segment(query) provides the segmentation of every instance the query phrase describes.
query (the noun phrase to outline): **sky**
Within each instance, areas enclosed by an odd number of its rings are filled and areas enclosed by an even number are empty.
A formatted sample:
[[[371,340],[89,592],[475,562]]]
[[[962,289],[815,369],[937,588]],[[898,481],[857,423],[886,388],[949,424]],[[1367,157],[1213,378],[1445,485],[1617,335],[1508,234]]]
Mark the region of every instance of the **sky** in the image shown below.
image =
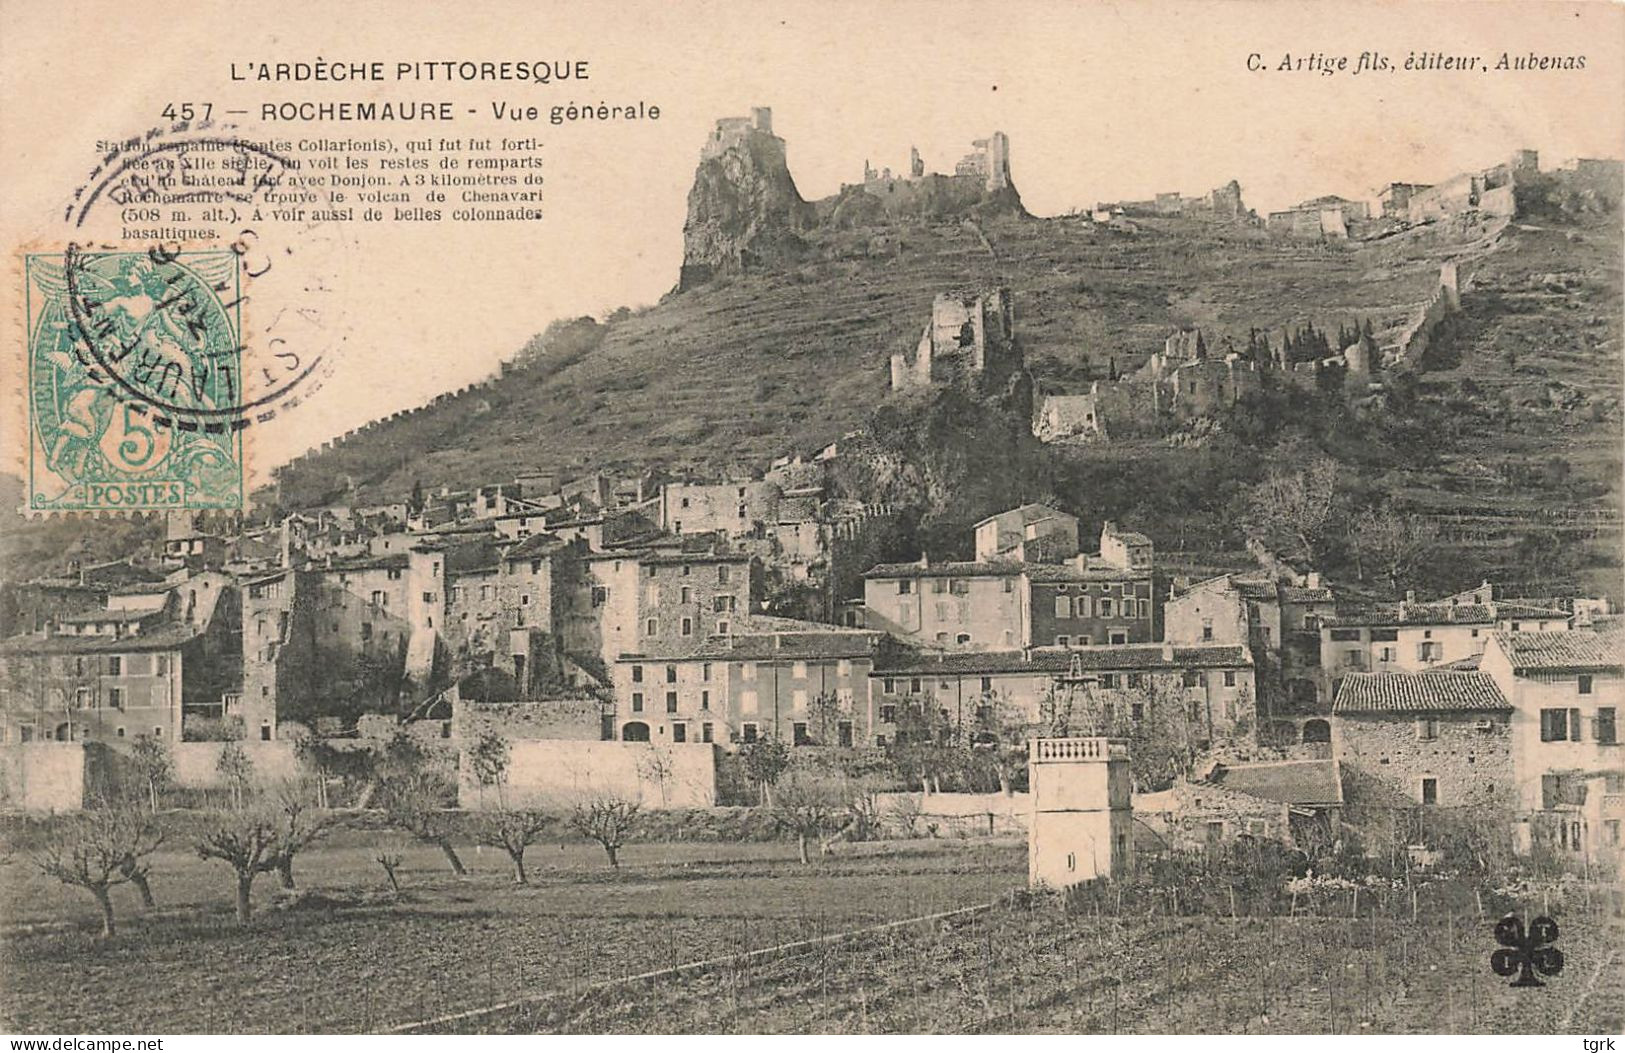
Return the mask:
[[[4,184],[0,223],[11,251],[63,242],[62,203],[95,161],[95,141],[144,131],[169,101],[210,100],[225,109],[287,99],[447,99],[486,111],[490,103],[656,103],[659,121],[561,126],[470,117],[449,129],[380,125],[263,125],[241,118],[244,133],[283,136],[537,135],[547,162],[546,219],[530,226],[350,225],[336,246],[307,254],[344,302],[334,317],[335,368],[321,390],[256,433],[252,454],[257,475],[340,431],[486,376],[552,319],[652,303],[672,288],[681,258],[685,202],[700,147],[715,119],[769,105],[802,196],[815,200],[861,178],[864,162],[904,171],[913,144],[931,171],[949,171],[973,140],[1000,129],[1010,136],[1012,177],[1030,211],[1042,215],[1175,189],[1191,196],[1237,178],[1248,205],[1262,212],[1326,193],[1365,198],[1387,181],[1429,182],[1500,161],[1520,146],[1538,149],[1546,166],[1565,156],[1620,156],[1625,149],[1625,7],[1600,4],[1422,4],[929,2],[577,3],[291,2],[272,6],[192,2],[185,18],[153,18],[129,4],[0,1],[0,81],[7,99],[27,99],[0,112]],[[589,81],[550,85],[252,84],[231,81],[230,63],[316,60],[588,60]],[[1367,73],[1280,72],[1283,57],[1347,56],[1351,68],[1363,50],[1400,65],[1410,53],[1585,55],[1584,71]],[[7,374],[22,361],[15,279],[0,301],[9,318]],[[22,405],[11,391],[1,431],[9,455],[21,449]]]

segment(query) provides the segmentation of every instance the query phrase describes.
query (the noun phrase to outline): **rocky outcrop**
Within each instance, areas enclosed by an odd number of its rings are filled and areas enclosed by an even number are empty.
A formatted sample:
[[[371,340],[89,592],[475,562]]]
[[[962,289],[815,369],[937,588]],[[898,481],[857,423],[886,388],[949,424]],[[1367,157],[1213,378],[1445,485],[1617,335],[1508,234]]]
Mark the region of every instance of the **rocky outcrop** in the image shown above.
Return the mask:
[[[803,200],[787,167],[784,141],[771,132],[771,115],[760,109],[752,121],[734,117],[719,122],[702,155],[689,196],[684,232],[685,250],[678,291],[692,288],[721,273],[781,265],[801,258],[808,249],[801,235],[816,224],[814,206]]]

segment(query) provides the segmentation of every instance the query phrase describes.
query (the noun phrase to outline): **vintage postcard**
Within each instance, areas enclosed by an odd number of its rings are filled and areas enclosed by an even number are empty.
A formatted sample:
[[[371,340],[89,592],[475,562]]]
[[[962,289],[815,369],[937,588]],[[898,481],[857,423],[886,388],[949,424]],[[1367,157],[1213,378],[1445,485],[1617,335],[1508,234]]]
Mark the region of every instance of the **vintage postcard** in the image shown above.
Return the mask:
[[[17,1049],[202,1049],[217,1036],[721,1035],[1079,1034],[1125,1046],[1157,1036],[1512,1042],[1543,1034],[1599,1052],[1625,1027],[1625,549],[1625,5],[1603,2],[892,0],[197,2],[162,12],[99,0],[0,0],[0,334],[0,1025]]]

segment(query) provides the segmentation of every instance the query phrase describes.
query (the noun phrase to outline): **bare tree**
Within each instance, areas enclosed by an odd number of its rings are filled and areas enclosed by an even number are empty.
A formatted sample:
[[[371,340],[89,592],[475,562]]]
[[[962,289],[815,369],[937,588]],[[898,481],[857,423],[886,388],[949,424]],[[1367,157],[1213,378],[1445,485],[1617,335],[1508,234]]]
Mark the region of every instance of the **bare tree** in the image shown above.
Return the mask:
[[[136,737],[133,742],[130,756],[138,777],[145,786],[150,810],[155,814],[158,810],[158,795],[168,784],[173,776],[173,765],[170,753],[164,741],[143,734]]]
[[[771,806],[773,788],[790,765],[790,748],[779,739],[768,737],[746,744],[740,752],[747,775],[758,787],[762,805]]]
[[[1277,551],[1290,551],[1306,562],[1315,563],[1335,522],[1338,505],[1338,463],[1327,456],[1316,456],[1300,468],[1272,470],[1266,478],[1248,493],[1245,511],[1245,524],[1251,533]]]
[[[1435,546],[1435,533],[1422,518],[1396,511],[1391,505],[1378,510],[1366,510],[1354,518],[1349,533],[1351,544],[1358,561],[1358,569],[1363,580],[1368,560],[1373,570],[1385,579],[1390,589],[1396,592],[1411,581],[1416,573],[1427,561]]]
[[[797,838],[800,861],[805,865],[811,862],[809,846],[812,841],[835,829],[841,816],[847,812],[847,800],[838,781],[802,772],[795,772],[780,780],[771,809],[775,821],[781,829],[793,832]]]
[[[500,733],[488,730],[481,734],[468,752],[470,766],[479,784],[482,802],[484,789],[488,786],[495,788],[499,806],[507,806],[504,791],[511,761],[511,745]]]
[[[203,834],[195,845],[200,858],[221,860],[231,866],[236,876],[236,916],[239,924],[248,924],[252,910],[251,897],[252,884],[258,875],[277,869],[278,853],[282,838],[277,817],[263,810],[237,811],[219,813],[213,827]]]
[[[230,741],[223,746],[216,765],[216,770],[226,782],[231,794],[233,808],[242,810],[244,798],[253,781],[254,765],[238,741]]]
[[[297,783],[288,783],[278,793],[278,828],[280,839],[276,854],[276,866],[281,886],[286,889],[295,888],[293,862],[296,855],[328,832],[333,822],[333,817],[309,806],[303,787]]]
[[[396,893],[400,893],[400,886],[397,876],[397,870],[402,862],[402,855],[382,848],[375,857],[375,861],[383,868],[392,889]]]
[[[605,851],[610,867],[618,868],[618,854],[626,836],[635,823],[640,810],[639,804],[612,794],[606,793],[577,803],[572,810],[568,820],[570,827],[584,836],[599,843]]]
[[[152,821],[127,808],[101,807],[89,810],[64,822],[53,832],[49,842],[35,860],[41,872],[66,884],[83,888],[93,896],[102,912],[102,936],[111,937],[117,929],[109,890],[115,885],[134,881],[137,871],[144,886],[146,873],[145,859],[156,851],[163,841],[163,835]],[[145,896],[150,906],[150,890]]]
[[[451,842],[452,826],[443,806],[451,791],[446,779],[434,771],[417,770],[403,772],[390,778],[383,787],[386,813],[391,824],[424,842],[439,847],[454,873],[459,876],[466,875],[466,869]]]
[[[669,750],[655,746],[639,763],[638,772],[641,778],[657,785],[661,796],[662,807],[669,803],[668,784],[675,774],[675,762]]]
[[[526,849],[540,838],[549,825],[549,816],[539,812],[503,808],[497,811],[482,813],[475,822],[475,837],[479,844],[502,849],[514,864],[515,884],[526,885],[528,881],[524,860]]]

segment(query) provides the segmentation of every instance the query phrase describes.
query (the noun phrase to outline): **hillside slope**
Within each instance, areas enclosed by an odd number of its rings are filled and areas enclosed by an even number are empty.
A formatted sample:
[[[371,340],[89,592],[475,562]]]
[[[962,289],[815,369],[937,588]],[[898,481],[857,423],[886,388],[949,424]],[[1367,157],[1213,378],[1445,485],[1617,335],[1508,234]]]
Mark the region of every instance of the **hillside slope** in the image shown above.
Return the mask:
[[[1073,391],[1144,360],[1177,324],[1199,324],[1217,349],[1228,339],[1244,347],[1250,330],[1369,318],[1380,333],[1397,329],[1436,286],[1439,260],[1483,247],[1480,229],[1431,230],[1369,246],[1283,241],[1249,228],[1190,220],[1144,221],[1138,231],[1121,233],[1076,220],[1011,217],[884,228],[876,249],[877,230],[820,230],[809,236],[817,256],[797,266],[728,276],[612,321],[595,350],[562,363],[543,359],[511,371],[498,382],[335,444],[335,449],[296,462],[281,473],[281,502],[289,506],[337,498],[366,499],[407,493],[415,480],[428,487],[510,477],[520,470],[639,464],[667,468],[737,465],[757,467],[788,451],[810,451],[856,426],[887,393],[887,355],[916,338],[938,291],[1003,283],[1014,289],[1017,330],[1038,383]]]

